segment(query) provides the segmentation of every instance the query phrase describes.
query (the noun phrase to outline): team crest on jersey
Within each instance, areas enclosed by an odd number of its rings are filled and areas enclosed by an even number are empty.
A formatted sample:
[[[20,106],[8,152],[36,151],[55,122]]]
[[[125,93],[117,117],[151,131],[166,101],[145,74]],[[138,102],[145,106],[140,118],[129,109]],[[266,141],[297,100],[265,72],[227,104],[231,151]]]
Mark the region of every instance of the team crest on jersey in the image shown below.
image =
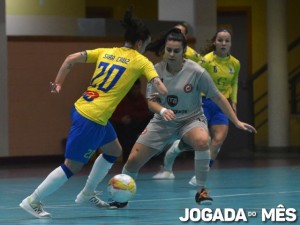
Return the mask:
[[[99,93],[94,91],[86,91],[83,93],[83,97],[86,101],[90,102],[94,100],[94,99],[99,97]]]
[[[185,93],[189,93],[193,90],[193,86],[190,84],[186,84],[184,87],[184,91]]]
[[[229,67],[229,74],[233,74],[233,70],[232,67]]]
[[[174,95],[168,95],[167,98],[167,102],[169,106],[173,107],[177,105],[178,103],[178,97]]]

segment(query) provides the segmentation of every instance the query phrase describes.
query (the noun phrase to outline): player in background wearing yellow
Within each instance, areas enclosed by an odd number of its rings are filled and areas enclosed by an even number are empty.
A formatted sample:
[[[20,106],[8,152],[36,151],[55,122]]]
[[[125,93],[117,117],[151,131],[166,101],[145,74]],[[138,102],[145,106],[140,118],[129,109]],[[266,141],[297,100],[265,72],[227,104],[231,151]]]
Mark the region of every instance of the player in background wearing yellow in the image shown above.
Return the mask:
[[[230,53],[232,42],[231,43],[232,34],[229,30],[222,28],[218,30],[205,50],[206,53],[199,63],[211,76],[215,84],[219,90],[229,101],[234,112],[236,113],[238,83],[238,79],[240,68],[240,62],[233,56]],[[228,133],[228,127],[229,123],[227,117],[217,105],[208,98],[204,96],[202,98],[204,112],[207,119],[209,129],[211,138],[210,145],[211,158],[210,167],[212,166]],[[175,179],[172,169],[175,158],[183,151],[188,149],[183,149],[183,144],[176,140],[166,153],[164,160],[164,166],[160,172],[153,176],[153,179]],[[188,182],[195,187],[196,184],[196,179],[195,176]]]
[[[140,53],[144,53],[146,45],[151,41],[150,32],[141,20],[133,16],[131,7],[125,13],[121,22],[125,29],[125,43],[123,47],[107,48],[101,48],[75,53],[68,56],[63,63],[52,86],[51,92],[55,94],[60,92],[65,79],[72,69],[77,63],[95,63],[95,70],[88,88],[76,102],[72,111],[72,126],[67,139],[65,157],[65,162],[52,171],[40,185],[36,188],[32,194],[27,197],[20,203],[20,207],[37,218],[48,218],[52,215],[45,211],[42,206],[41,201],[64,185],[74,174],[78,173],[89,160],[97,149],[101,148],[103,153],[97,157],[83,189],[77,196],[75,202],[79,204],[87,204],[98,207],[104,207],[119,208],[118,203],[114,202],[107,203],[103,201],[97,196],[99,193],[95,191],[98,185],[106,175],[114,163],[121,154],[122,150],[114,129],[108,120],[119,103],[131,88],[137,79],[143,75],[163,95],[167,93],[167,89],[159,78],[152,63]]]
[[[186,58],[198,63],[201,59],[201,55],[196,51],[192,48],[188,46],[187,47],[185,54],[185,58]],[[188,31],[188,24],[185,22],[181,22],[176,25],[173,27],[180,29],[185,38],[187,39]]]

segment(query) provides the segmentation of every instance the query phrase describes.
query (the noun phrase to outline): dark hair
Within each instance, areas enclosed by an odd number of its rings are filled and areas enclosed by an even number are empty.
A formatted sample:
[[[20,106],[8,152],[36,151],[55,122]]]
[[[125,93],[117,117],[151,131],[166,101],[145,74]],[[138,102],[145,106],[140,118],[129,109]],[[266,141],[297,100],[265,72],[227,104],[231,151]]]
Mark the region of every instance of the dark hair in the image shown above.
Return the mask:
[[[137,79],[134,84],[135,85],[141,85],[141,83],[140,79]]]
[[[125,12],[123,18],[124,19],[120,21],[125,30],[124,38],[126,42],[131,42],[129,43],[134,44],[139,40],[146,41],[150,36],[151,35],[150,32],[141,19],[138,18],[134,16],[132,11],[134,7],[130,6]]]
[[[211,39],[212,40],[208,40],[205,48],[201,50],[200,49],[200,54],[204,56],[206,54],[210,52],[215,51],[216,48],[214,43],[215,43],[218,33],[223,32],[228,32],[231,36],[232,38],[232,31],[226,27],[219,27],[216,33],[215,34]]]
[[[182,45],[184,52],[185,52],[187,45],[187,41],[183,34],[182,34],[180,29],[176,28],[172,28],[164,34],[162,35],[158,38],[147,45],[146,50],[146,51],[150,51],[155,53],[157,56],[161,56],[164,54],[164,50],[166,42],[171,40],[174,41],[178,41],[182,43]]]
[[[176,28],[176,26],[181,26],[185,28],[185,35],[187,35],[189,30],[188,28],[188,24],[185,22],[181,22],[177,23],[174,27]]]

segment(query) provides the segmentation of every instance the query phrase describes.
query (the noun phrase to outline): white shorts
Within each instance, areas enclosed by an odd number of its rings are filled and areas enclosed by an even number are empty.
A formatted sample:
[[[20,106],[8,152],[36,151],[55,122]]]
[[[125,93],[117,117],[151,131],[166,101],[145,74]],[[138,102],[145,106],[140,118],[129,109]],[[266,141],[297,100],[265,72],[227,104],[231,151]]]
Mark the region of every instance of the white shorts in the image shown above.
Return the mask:
[[[145,129],[139,137],[136,142],[159,151],[163,151],[164,147],[169,144],[173,143],[174,141],[182,138],[182,136],[193,128],[198,127],[205,129],[208,133],[206,118],[203,116],[197,116],[192,118],[191,118],[182,122],[164,121],[166,120],[159,119],[155,117],[151,120]]]

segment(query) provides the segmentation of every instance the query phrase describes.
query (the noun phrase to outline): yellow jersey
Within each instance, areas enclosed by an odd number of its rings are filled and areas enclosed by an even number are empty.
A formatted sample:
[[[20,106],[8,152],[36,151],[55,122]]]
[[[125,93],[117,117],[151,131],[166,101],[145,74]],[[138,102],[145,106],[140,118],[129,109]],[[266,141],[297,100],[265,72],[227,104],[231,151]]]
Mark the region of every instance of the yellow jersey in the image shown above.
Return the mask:
[[[133,49],[123,47],[121,48],[100,48],[92,50],[86,50],[87,56],[87,63],[95,63],[96,67],[89,86],[83,94],[75,103],[76,110],[83,116],[88,119],[102,125],[106,125],[108,120],[120,102],[131,88],[137,79],[144,75],[148,81],[158,76],[157,72],[155,71],[154,66],[148,59],[137,51]]]
[[[201,55],[193,49],[190,47],[188,45],[185,53],[185,57],[197,63],[200,61],[201,57]]]
[[[214,52],[211,52],[202,57],[199,63],[202,67],[206,69],[211,76],[215,84],[219,90],[226,98],[231,100],[233,103],[237,103],[238,78],[240,69],[240,62],[234,56],[230,55],[224,58],[216,56]]]

